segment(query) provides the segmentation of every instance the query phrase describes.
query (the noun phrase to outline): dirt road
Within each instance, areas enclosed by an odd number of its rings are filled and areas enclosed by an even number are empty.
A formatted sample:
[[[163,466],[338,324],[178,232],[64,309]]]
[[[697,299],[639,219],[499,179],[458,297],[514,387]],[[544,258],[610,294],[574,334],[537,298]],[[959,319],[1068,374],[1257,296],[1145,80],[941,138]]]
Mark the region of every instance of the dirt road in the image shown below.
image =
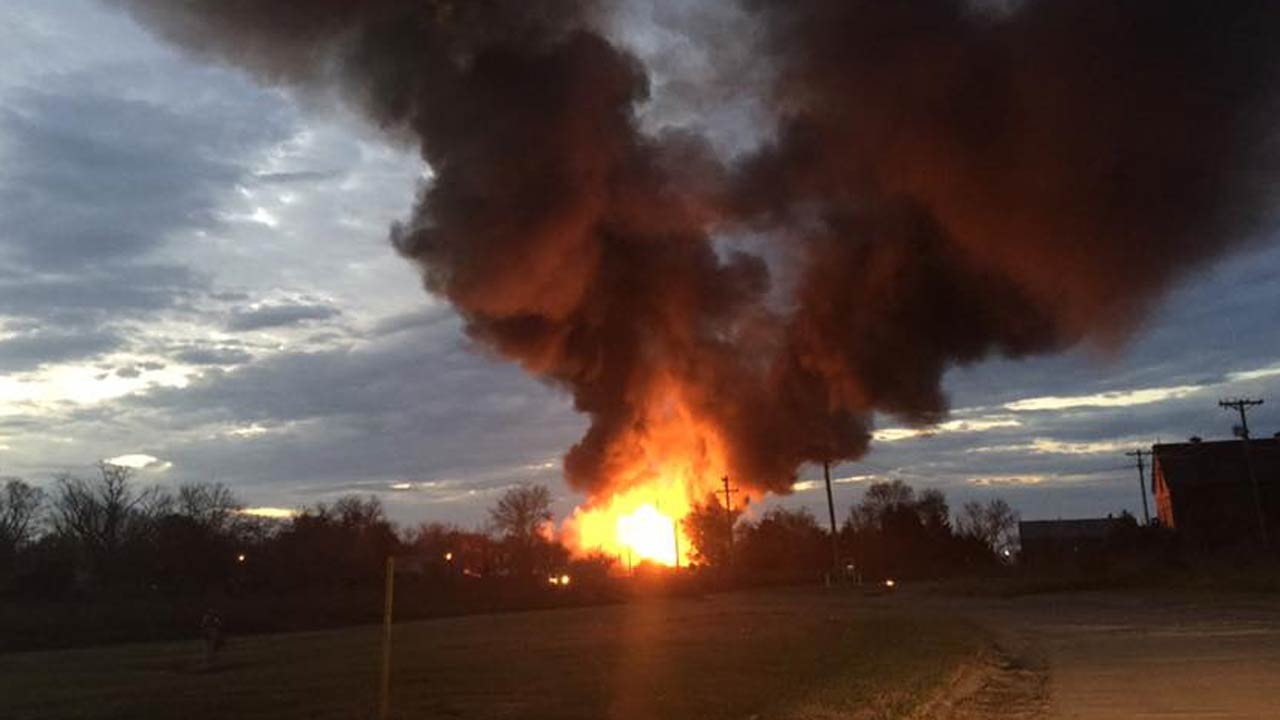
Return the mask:
[[[1266,720],[1280,718],[1280,600],[1258,596],[1177,595],[1147,594],[1084,594],[1030,597],[1007,601],[972,603],[970,612],[1000,633],[1002,653],[994,658],[981,684],[956,717],[1048,718],[1054,720],[1210,719],[1215,720]]]

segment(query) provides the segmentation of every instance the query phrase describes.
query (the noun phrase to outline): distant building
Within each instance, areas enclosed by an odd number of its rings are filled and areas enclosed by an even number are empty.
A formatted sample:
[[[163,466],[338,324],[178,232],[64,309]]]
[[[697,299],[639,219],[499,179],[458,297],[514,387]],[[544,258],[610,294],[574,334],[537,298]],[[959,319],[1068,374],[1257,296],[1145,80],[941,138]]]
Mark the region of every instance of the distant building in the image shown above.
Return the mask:
[[[1119,519],[1109,518],[1032,521],[1019,522],[1019,531],[1021,550],[1021,562],[1026,565],[1077,564],[1088,562],[1101,557],[1106,551],[1109,540],[1120,525]]]
[[[1247,469],[1244,440],[1206,442],[1193,438],[1191,442],[1154,445],[1153,451],[1152,491],[1156,499],[1157,516],[1163,526],[1174,529],[1193,547],[1209,550],[1251,543],[1258,538],[1258,508]],[[1275,541],[1280,533],[1280,440],[1273,438],[1249,440],[1249,449],[1262,500],[1262,506],[1271,538]]]

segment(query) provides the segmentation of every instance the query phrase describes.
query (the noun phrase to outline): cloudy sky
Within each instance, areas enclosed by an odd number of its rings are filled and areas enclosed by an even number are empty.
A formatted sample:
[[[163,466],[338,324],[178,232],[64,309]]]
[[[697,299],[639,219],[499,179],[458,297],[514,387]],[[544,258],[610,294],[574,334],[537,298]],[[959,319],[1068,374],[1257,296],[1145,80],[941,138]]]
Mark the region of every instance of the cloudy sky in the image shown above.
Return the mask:
[[[437,520],[477,525],[496,492],[520,480],[549,483],[563,515],[579,500],[560,482],[559,456],[585,427],[563,396],[468,348],[448,307],[424,294],[416,274],[386,242],[387,227],[406,213],[429,172],[415,155],[336,107],[265,88],[240,72],[200,64],[157,42],[127,18],[91,0],[9,0],[0,10],[0,473],[46,484],[58,472],[88,473],[100,458],[131,463],[146,483],[218,480],[232,486],[249,505],[291,508],[354,491],[378,493],[400,521]],[[1028,518],[1087,516],[1139,507],[1136,472],[1123,452],[1161,440],[1227,437],[1234,419],[1215,404],[1221,396],[1250,395],[1268,400],[1250,419],[1257,436],[1280,431],[1280,283],[1280,245],[1261,237],[1254,249],[1221,262],[1178,289],[1124,348],[1082,348],[1069,355],[1026,362],[993,361],[949,373],[954,419],[924,434],[883,418],[870,456],[837,468],[839,503],[853,503],[869,480],[893,478],[946,490],[954,505],[972,497],[1004,496]],[[629,39],[666,74],[684,81],[663,84],[646,116],[653,122],[712,122],[722,130],[716,141],[732,147],[752,131],[753,108],[736,95],[689,91],[703,66],[696,54],[668,52],[682,41],[664,32],[658,0],[618,20]],[[820,471],[805,467],[795,493],[776,502],[821,508]],[[750,77],[749,59],[740,57],[734,76]]]

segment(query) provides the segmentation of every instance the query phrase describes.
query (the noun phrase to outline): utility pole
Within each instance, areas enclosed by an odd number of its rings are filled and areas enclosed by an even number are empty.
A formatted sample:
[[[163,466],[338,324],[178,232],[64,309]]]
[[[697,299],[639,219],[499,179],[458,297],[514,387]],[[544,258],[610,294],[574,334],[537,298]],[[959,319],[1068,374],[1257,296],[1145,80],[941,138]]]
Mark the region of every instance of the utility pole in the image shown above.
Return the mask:
[[[734,521],[732,503],[732,495],[738,492],[738,488],[731,488],[729,479],[726,475],[722,477],[723,492],[725,496],[725,502],[727,533],[727,549],[730,557],[732,554]],[[731,560],[725,558],[727,563]]]
[[[1144,457],[1151,457],[1151,451],[1145,451],[1140,449],[1124,454],[1129,457],[1136,457],[1140,483],[1139,487],[1142,499],[1142,505],[1144,521],[1144,525],[1150,525],[1150,521],[1145,476]]]
[[[1260,491],[1253,465],[1250,443],[1250,437],[1247,419],[1247,409],[1264,404],[1262,399],[1231,398],[1219,401],[1219,406],[1224,409],[1235,409],[1239,414],[1241,422],[1238,434],[1242,440],[1244,450],[1246,469],[1251,484],[1257,515],[1259,537],[1264,547],[1270,546],[1268,529]]]
[[[674,554],[674,566],[676,570],[680,570],[680,555],[679,532],[680,519],[672,517],[673,544]],[[661,499],[655,499],[654,505],[661,515]]]
[[[387,556],[386,561],[386,567],[382,647],[378,719],[387,720],[389,715],[392,624],[393,616],[394,585],[395,571],[395,556]]]
[[[681,566],[680,559],[679,528],[680,519],[673,519],[673,541],[675,560],[675,568],[678,572]]]
[[[832,552],[832,568],[831,581],[836,582],[840,575],[839,539],[837,530],[831,478],[829,468],[829,461],[824,460],[823,466],[826,494],[828,504]]]

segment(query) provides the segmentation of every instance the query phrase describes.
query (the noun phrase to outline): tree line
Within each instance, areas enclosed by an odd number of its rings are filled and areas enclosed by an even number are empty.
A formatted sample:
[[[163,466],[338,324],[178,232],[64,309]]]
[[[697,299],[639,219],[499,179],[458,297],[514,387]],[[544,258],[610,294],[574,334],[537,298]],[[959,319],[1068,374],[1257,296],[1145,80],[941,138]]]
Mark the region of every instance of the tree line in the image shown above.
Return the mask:
[[[0,497],[0,592],[40,596],[90,594],[133,585],[168,591],[330,588],[377,583],[388,554],[407,558],[406,571],[439,579],[499,577],[540,582],[576,570],[589,577],[607,573],[617,558],[593,557],[575,559],[552,535],[551,493],[545,486],[521,485],[508,489],[491,508],[488,528],[471,531],[439,523],[401,529],[390,521],[377,497],[348,496],[302,509],[289,519],[273,520],[248,515],[235,493],[220,483],[189,483],[172,490],[139,487],[128,468],[102,463],[94,479],[62,474],[48,492],[15,478],[5,479]],[[918,492],[900,480],[872,483],[849,512],[837,535],[838,571],[868,578],[928,578],[987,569],[1010,557],[1016,549],[1016,513],[1002,500],[965,503],[953,519],[945,494],[933,488]],[[730,513],[711,495],[683,521],[686,564],[695,569],[730,569],[740,577],[784,580],[822,577],[834,570],[831,534],[807,509],[774,508],[749,521],[739,508]]]
[[[397,602],[407,617],[611,600],[628,592],[617,557],[575,557],[552,534],[551,494],[545,486],[521,485],[507,489],[489,510],[488,527],[475,530],[435,523],[403,528],[390,521],[377,497],[351,495],[300,509],[292,518],[272,519],[252,516],[232,490],[219,483],[188,483],[171,490],[142,486],[128,468],[102,463],[92,478],[61,474],[46,490],[10,477],[0,489],[0,626],[23,629],[25,640],[10,632],[9,641],[22,646],[46,646],[58,627],[70,633],[69,615],[96,624],[89,635],[132,640],[129,628],[147,626],[146,637],[167,637],[193,627],[204,604],[238,608],[238,626],[254,630],[293,629],[375,619],[386,557],[398,557],[402,593]],[[899,481],[872,484],[836,533],[841,567],[833,568],[831,534],[808,511],[773,508],[750,520],[738,509],[729,514],[713,495],[684,519],[681,581],[712,585],[814,581],[835,573],[868,579],[937,577],[993,569],[1012,546],[1016,516],[1003,501],[967,503],[953,519],[944,495],[935,489],[918,492]],[[641,566],[638,575],[670,576]],[[22,605],[10,619],[5,608]]]
[[[871,483],[858,503],[852,506],[837,532],[834,549],[830,532],[806,509],[771,508],[754,521],[744,519],[741,508],[729,513],[714,494],[687,516],[683,529],[692,542],[694,563],[711,568],[729,568],[738,580],[750,582],[791,581],[835,576],[850,580],[931,579],[992,571],[1011,561],[1017,550],[1017,513],[1003,500],[967,501],[953,519],[945,494],[933,488],[919,493],[900,480]]]

